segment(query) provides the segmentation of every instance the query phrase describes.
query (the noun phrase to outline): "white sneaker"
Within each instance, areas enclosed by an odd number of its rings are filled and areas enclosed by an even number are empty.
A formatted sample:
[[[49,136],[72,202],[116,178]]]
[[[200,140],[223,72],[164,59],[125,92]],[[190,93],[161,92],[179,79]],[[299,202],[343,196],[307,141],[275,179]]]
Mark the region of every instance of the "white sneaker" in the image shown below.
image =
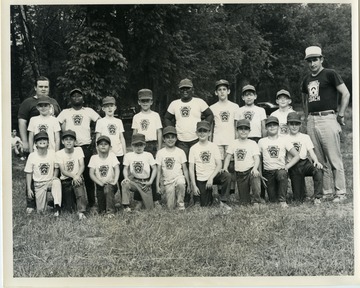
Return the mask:
[[[110,219],[115,217],[116,216],[112,213],[108,213],[107,212],[106,217]]]
[[[86,218],[86,216],[84,215],[85,214],[80,212],[78,215],[79,220],[87,219]]]
[[[348,198],[344,195],[337,195],[333,200],[332,202],[335,203],[339,203],[344,201]]]
[[[54,213],[54,217],[59,217],[59,213],[60,215],[59,211],[57,211]]]
[[[285,202],[280,202],[281,209],[282,208],[288,208],[288,204]]]
[[[314,205],[320,205],[321,203],[321,199],[317,198],[315,198],[314,201]]]
[[[178,209],[179,210],[183,211],[184,209],[185,211],[185,207],[184,204],[179,204]]]
[[[25,159],[25,157],[21,157],[20,160],[24,161]]]
[[[32,212],[34,211],[34,208],[27,207],[26,209],[26,213],[29,215],[33,213]]]
[[[226,210],[230,211],[231,210],[233,209],[228,205],[225,203],[220,201],[220,207],[225,209]]]
[[[128,213],[132,211],[130,207],[126,207],[125,209],[124,207],[124,212],[127,212]]]

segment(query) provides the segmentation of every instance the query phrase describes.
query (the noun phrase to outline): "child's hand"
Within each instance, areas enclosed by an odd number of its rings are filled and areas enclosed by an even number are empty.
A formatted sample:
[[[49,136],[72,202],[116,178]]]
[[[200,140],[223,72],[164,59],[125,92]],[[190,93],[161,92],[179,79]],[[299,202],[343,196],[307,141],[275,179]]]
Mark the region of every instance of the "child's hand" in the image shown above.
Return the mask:
[[[83,182],[82,177],[79,175],[75,175],[73,178],[73,185],[78,186],[80,186]]]
[[[198,187],[196,186],[194,186],[193,193],[195,196],[199,196],[200,195],[200,191]]]
[[[211,178],[210,177],[206,183],[206,189],[212,189],[213,183],[213,179]]]
[[[267,179],[263,176],[261,174],[261,180],[264,187],[267,188],[267,183],[266,185]]]
[[[162,193],[160,186],[161,185],[157,185],[156,188],[156,192],[161,195]]]
[[[221,172],[222,173],[226,172],[229,173],[228,169],[223,169],[225,168],[221,169],[220,173]]]
[[[315,165],[313,166],[319,169],[323,169],[323,165],[319,162],[318,161],[314,161],[313,165]]]
[[[152,184],[152,182],[148,181],[146,181],[142,183],[145,184],[143,185],[150,187]]]
[[[29,198],[33,198],[34,197],[34,193],[31,188],[28,188],[28,196]]]
[[[187,185],[186,188],[186,192],[189,194],[191,194],[191,185]]]
[[[254,167],[251,171],[251,175],[255,177],[259,177],[260,175],[259,171],[255,168]]]

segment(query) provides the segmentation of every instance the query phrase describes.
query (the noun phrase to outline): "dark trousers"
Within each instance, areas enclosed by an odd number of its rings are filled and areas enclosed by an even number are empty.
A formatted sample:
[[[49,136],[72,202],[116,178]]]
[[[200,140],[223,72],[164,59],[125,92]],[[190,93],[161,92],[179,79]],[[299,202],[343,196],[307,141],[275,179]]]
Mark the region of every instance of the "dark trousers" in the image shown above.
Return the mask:
[[[261,182],[260,177],[255,177],[251,175],[251,172],[252,168],[248,170],[243,172],[236,172],[237,184],[239,196],[240,204],[250,204],[251,202],[255,203],[259,203],[262,201],[260,200]],[[250,191],[252,191],[252,196],[251,198]]]
[[[69,179],[61,180],[62,192],[62,205],[61,205],[64,210],[70,212],[76,211],[81,212],[85,212],[86,210],[86,203],[87,205],[85,192],[84,185],[80,185],[75,187],[72,183],[72,179],[70,177]]]
[[[123,173],[123,160],[124,156],[117,156],[117,158],[120,164],[119,165],[120,172],[118,181],[119,187],[120,190],[121,188],[121,183],[124,178]]]
[[[148,152],[152,154],[155,159],[156,155],[156,154],[158,150],[158,141],[154,140],[155,141],[147,141],[146,143],[146,147],[145,145],[144,151]]]
[[[207,181],[200,181],[196,180],[196,184],[200,191],[200,206],[209,206],[211,205],[213,201],[213,197],[212,192],[213,194],[212,186],[210,189],[206,189],[206,185]],[[227,172],[221,172],[223,173],[218,173],[213,180],[213,184],[216,185],[221,185],[221,190],[220,195],[228,195],[230,190],[231,180],[231,174]],[[193,199],[195,200],[198,198],[196,197]]]
[[[79,147],[81,147],[83,151],[84,155],[84,159],[85,167],[83,174],[86,189],[89,207],[93,207],[95,204],[95,188],[94,183],[91,179],[89,174],[89,170],[88,166],[90,159],[93,154],[93,152],[91,148],[91,145],[83,145]]]
[[[31,208],[36,209],[36,207],[35,194],[33,197],[29,197],[27,193],[27,187],[25,188],[26,198],[26,206],[27,208]],[[33,192],[34,190],[34,183],[32,179],[31,181],[31,188]]]
[[[100,186],[96,184],[96,193],[98,204],[98,209],[99,213],[105,212],[110,213],[114,213],[115,211],[115,194],[118,188],[114,185],[108,184],[103,185],[105,186]]]
[[[178,140],[177,139],[176,146],[184,151],[186,155],[186,156],[188,160],[189,155],[189,151],[191,147],[199,141],[200,140],[196,139],[195,140],[187,142],[182,141]]]
[[[265,170],[263,171],[263,175],[267,180],[267,189],[270,203],[271,202],[275,202],[279,201],[282,202],[286,202],[287,187],[288,179],[288,174],[286,170],[284,169],[279,169],[277,170]]]
[[[292,168],[289,169],[289,174],[291,181],[293,196],[294,201],[302,201],[306,198],[305,179],[306,176],[312,176],[314,184],[314,198],[322,198],[323,182],[323,171],[313,166],[313,164],[307,159],[301,160],[295,164]]]

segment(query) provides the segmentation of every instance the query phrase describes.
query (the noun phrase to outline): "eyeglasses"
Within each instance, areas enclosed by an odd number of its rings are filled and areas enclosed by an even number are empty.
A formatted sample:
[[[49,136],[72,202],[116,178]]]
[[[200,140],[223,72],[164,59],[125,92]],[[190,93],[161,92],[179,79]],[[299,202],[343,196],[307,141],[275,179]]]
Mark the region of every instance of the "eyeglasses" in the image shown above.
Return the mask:
[[[141,103],[149,103],[153,100],[151,99],[142,99],[138,101]]]

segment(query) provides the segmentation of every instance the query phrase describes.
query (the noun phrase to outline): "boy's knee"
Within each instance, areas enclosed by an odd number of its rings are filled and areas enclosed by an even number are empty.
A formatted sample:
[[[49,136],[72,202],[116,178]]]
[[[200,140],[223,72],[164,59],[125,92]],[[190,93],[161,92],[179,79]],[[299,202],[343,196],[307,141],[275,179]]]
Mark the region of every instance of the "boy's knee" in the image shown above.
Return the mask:
[[[277,175],[278,173],[278,178],[279,180],[283,180],[288,178],[288,172],[284,169],[279,169]]]

